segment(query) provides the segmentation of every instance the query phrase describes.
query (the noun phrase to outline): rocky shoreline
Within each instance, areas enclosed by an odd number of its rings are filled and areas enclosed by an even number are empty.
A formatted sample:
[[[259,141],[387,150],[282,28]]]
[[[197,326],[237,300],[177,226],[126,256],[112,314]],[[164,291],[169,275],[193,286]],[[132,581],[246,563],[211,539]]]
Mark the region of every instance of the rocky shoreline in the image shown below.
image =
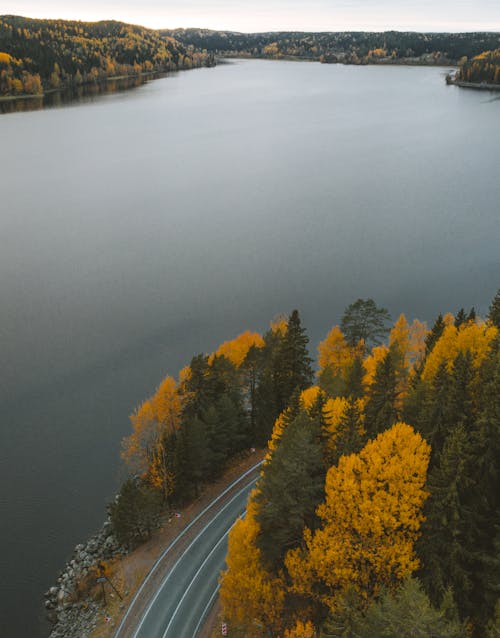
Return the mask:
[[[100,615],[104,613],[104,607],[101,600],[95,593],[95,584],[101,562],[128,553],[126,548],[121,546],[112,532],[112,526],[109,518],[103,525],[101,529],[84,544],[78,544],[75,548],[71,558],[60,573],[56,583],[44,594],[47,619],[54,625],[49,638],[85,638],[95,629]]]

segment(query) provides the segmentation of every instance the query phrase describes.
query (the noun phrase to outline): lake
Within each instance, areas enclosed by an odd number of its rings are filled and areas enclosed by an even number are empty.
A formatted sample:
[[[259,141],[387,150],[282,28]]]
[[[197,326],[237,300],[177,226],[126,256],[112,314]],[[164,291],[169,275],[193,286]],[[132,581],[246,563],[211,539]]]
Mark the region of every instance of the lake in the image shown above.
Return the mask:
[[[75,545],[97,530],[123,473],[119,462],[120,439],[129,432],[128,415],[168,372],[174,374],[198,352],[207,352],[246,329],[265,331],[272,316],[298,308],[311,339],[311,353],[350,302],[371,296],[396,318],[401,312],[431,322],[438,313],[474,305],[483,317],[500,283],[500,182],[498,175],[500,101],[495,94],[446,86],[442,68],[320,65],[311,63],[248,60],[172,75],[135,88],[56,108],[0,116],[1,171],[0,176],[0,354],[2,377],[0,386],[1,636],[7,638],[37,637],[49,633],[43,621],[42,594],[53,582]]]

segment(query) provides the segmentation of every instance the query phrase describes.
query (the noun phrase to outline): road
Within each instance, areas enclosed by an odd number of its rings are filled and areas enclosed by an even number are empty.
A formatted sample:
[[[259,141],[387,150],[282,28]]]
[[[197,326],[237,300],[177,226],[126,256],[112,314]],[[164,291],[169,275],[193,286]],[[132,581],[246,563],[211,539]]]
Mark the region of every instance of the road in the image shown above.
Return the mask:
[[[134,638],[195,638],[217,596],[219,575],[224,566],[229,531],[237,518],[244,513],[249,493],[256,483],[255,471],[249,473],[232,489],[229,498],[206,508],[207,512],[203,518],[203,525],[167,572],[153,596],[146,606],[136,626],[130,631],[123,629],[128,615],[138,613],[134,608],[135,598],[132,602],[127,615],[115,634],[115,638],[130,636]],[[168,557],[169,550],[176,545],[177,538],[164,553],[158,562]]]

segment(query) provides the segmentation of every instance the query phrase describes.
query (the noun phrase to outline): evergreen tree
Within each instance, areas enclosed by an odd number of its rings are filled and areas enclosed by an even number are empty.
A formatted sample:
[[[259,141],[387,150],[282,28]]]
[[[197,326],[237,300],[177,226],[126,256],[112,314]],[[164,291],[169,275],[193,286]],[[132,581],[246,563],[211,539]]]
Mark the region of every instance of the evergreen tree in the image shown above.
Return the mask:
[[[434,346],[439,339],[443,333],[445,325],[442,315],[443,314],[439,314],[431,330],[425,339],[426,353],[425,351],[426,356],[431,352]]]
[[[390,320],[390,315],[387,309],[378,307],[373,299],[359,299],[350,305],[345,309],[341,322],[341,329],[348,343],[352,346],[357,346],[361,339],[364,343],[366,349],[370,346],[380,344],[389,331],[385,324]]]
[[[474,307],[472,307],[469,312],[468,316],[467,317],[467,322],[476,321],[477,315]]]
[[[270,462],[264,466],[255,499],[257,506],[256,519],[260,528],[257,543],[270,567],[276,570],[281,566],[283,557],[287,550],[297,546],[301,543],[303,530],[306,526],[314,529],[316,518],[315,511],[324,496],[324,486],[325,470],[323,463],[321,446],[318,441],[320,435],[319,424],[303,410],[285,429]]]
[[[477,635],[481,635],[494,612],[494,608],[499,594],[500,574],[500,471],[498,462],[500,458],[500,362],[496,342],[488,359],[482,366],[481,375],[483,381],[481,401],[482,410],[471,428],[469,480],[464,496],[464,505],[470,513],[470,523],[467,530],[467,544],[472,557],[473,564],[471,571],[472,588],[466,613],[475,619]]]
[[[345,385],[345,390],[344,395],[353,399],[357,399],[363,397],[364,393],[363,379],[364,373],[363,363],[361,357],[356,356],[347,371]]]
[[[451,376],[451,381],[449,411],[450,409],[449,417],[450,421],[456,424],[462,423],[469,432],[474,416],[473,390],[472,386],[474,375],[472,364],[472,358],[470,352],[466,351],[465,353],[459,353],[454,361]]]
[[[328,466],[337,465],[340,458],[342,456],[360,452],[364,444],[364,440],[360,433],[361,425],[361,415],[357,403],[351,400],[341,418],[336,430],[335,443],[335,449],[328,454]]]
[[[433,467],[440,454],[446,438],[456,423],[452,418],[450,413],[451,391],[452,381],[448,372],[446,363],[444,361],[439,367],[430,387],[423,383],[425,390],[425,397],[416,416],[415,424],[417,428],[431,446],[431,453],[430,468]]]
[[[284,335],[280,330],[275,331],[271,330],[264,335],[264,346],[262,349],[262,356],[261,365],[257,379],[257,384],[255,390],[255,440],[258,445],[265,445],[270,438],[275,421],[282,410],[281,404],[278,400],[276,384],[280,362],[279,353],[281,352],[284,339]]]
[[[467,632],[457,619],[449,617],[449,608],[436,609],[432,607],[429,600],[423,591],[418,581],[414,579],[407,579],[395,594],[386,592],[376,601],[370,605],[363,620],[358,625],[352,635],[362,638],[466,638]]]
[[[496,294],[490,305],[489,310],[488,318],[491,322],[495,326],[500,329],[500,288]]]
[[[286,408],[293,393],[296,389],[303,390],[307,388],[312,384],[313,376],[313,371],[311,367],[312,360],[308,354],[307,345],[309,340],[301,323],[298,311],[294,310],[288,320],[286,332],[278,350],[274,366],[275,380],[276,403],[280,413]]]
[[[378,434],[391,427],[397,420],[397,412],[395,407],[397,382],[396,377],[396,372],[392,361],[392,357],[389,351],[381,362],[377,365],[374,380],[367,392],[367,400],[365,408],[365,426],[366,434],[369,439],[374,439]]]
[[[200,417],[201,413],[208,407],[209,403],[208,389],[207,385],[208,363],[208,356],[201,354],[192,358],[190,365],[190,374],[180,389],[180,393],[183,397],[183,414],[184,418]]]
[[[421,561],[421,579],[432,603],[437,606],[441,604],[448,588],[452,587],[459,608],[463,616],[464,602],[470,594],[472,584],[470,576],[470,557],[467,552],[466,544],[468,517],[464,509],[463,495],[467,480],[469,439],[463,425],[459,424],[452,431],[446,440],[438,463],[430,473],[428,480],[429,497],[424,507],[425,520],[422,526],[422,535],[417,544],[417,552]]]
[[[197,415],[183,421],[178,438],[175,463],[178,489],[177,496],[182,501],[188,500],[194,496],[198,496],[201,483],[208,478],[209,469],[213,464],[206,425]]]
[[[249,434],[251,440],[251,444],[255,445],[258,440],[258,421],[257,414],[258,410],[257,403],[257,390],[264,366],[264,348],[257,347],[253,345],[249,348],[241,367],[243,373],[246,399],[246,405],[248,406]]]
[[[116,500],[108,506],[110,517],[114,532],[120,544],[132,549],[149,538],[154,528],[158,526],[162,501],[161,494],[136,478],[129,478],[122,485]]]
[[[455,327],[459,328],[459,327],[467,322],[467,316],[465,312],[464,308],[461,308],[456,315],[454,323]]]

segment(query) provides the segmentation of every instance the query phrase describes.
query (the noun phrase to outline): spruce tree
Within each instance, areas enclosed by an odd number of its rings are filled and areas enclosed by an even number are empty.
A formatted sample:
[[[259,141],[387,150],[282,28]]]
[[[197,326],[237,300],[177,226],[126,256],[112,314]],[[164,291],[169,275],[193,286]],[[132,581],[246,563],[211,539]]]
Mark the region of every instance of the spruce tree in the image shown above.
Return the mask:
[[[433,467],[439,456],[445,441],[451,430],[457,423],[452,417],[450,408],[451,400],[452,381],[446,363],[442,363],[439,367],[437,372],[430,385],[424,384],[425,394],[420,410],[416,413],[415,426],[431,446],[431,456],[429,470]]]
[[[397,383],[395,370],[390,352],[389,351],[382,361],[377,365],[374,380],[367,392],[367,400],[365,408],[365,428],[368,439],[376,438],[378,434],[391,427],[397,420],[397,412],[395,406],[396,396],[397,398],[396,387]]]
[[[439,339],[443,333],[445,325],[442,315],[443,314],[439,314],[426,338],[425,337],[426,356],[431,352],[434,346]]]
[[[421,562],[420,578],[433,605],[440,606],[448,588],[452,587],[456,601],[463,617],[464,602],[470,594],[472,584],[470,576],[470,558],[466,549],[467,515],[463,507],[463,492],[467,481],[469,438],[461,423],[454,428],[445,441],[438,463],[429,474],[427,485],[430,495],[424,507],[425,520],[421,527],[422,535],[417,544],[416,549]]]
[[[313,378],[312,360],[309,356],[307,346],[309,340],[302,325],[298,311],[294,309],[288,320],[286,332],[278,349],[276,358],[274,362],[274,384],[276,396],[276,404],[280,413],[286,408],[293,393],[296,389],[303,390],[311,386]]]
[[[299,545],[302,540],[302,534],[305,527],[314,528],[316,519],[315,511],[324,496],[325,469],[323,463],[321,446],[318,440],[320,435],[319,424],[303,410],[285,429],[271,460],[264,466],[256,496],[257,510],[256,519],[260,528],[260,532],[257,543],[271,569],[279,569],[286,551]]]
[[[496,294],[490,305],[489,310],[488,318],[491,322],[495,326],[500,329],[500,288]]]
[[[469,432],[474,416],[473,385],[474,373],[472,363],[472,358],[470,352],[466,351],[465,353],[460,352],[454,361],[451,376],[451,381],[449,407],[449,420],[456,424],[462,423]]]
[[[455,327],[459,328],[459,327],[467,322],[467,316],[463,307],[456,314],[454,323]]]
[[[346,409],[339,422],[335,436],[335,449],[328,454],[328,465],[337,465],[341,456],[357,453],[361,450],[365,441],[360,433],[361,421],[361,414],[355,401],[350,400]]]
[[[108,506],[108,509],[113,530],[120,544],[132,549],[149,538],[154,528],[158,526],[162,501],[161,494],[147,485],[137,478],[129,478],[122,485],[116,500]]]
[[[387,591],[382,594],[379,599],[370,605],[363,620],[356,626],[351,636],[363,638],[467,638],[467,633],[465,629],[456,618],[449,618],[449,609],[437,609],[433,607],[417,579],[407,579],[399,589],[394,593]]]
[[[498,356],[498,343],[495,343],[489,357],[484,363],[480,374],[482,382],[481,403],[482,409],[471,427],[469,480],[464,495],[464,505],[470,513],[471,522],[468,527],[467,540],[473,563],[471,574],[472,587],[468,613],[474,618],[479,634],[484,631],[487,623],[493,614],[495,605],[499,594],[500,574],[500,471],[499,467],[500,451],[500,360]]]
[[[346,376],[344,393],[346,397],[350,397],[352,399],[357,399],[364,396],[364,389],[363,382],[364,372],[363,363],[361,357],[356,356],[347,371]]]

